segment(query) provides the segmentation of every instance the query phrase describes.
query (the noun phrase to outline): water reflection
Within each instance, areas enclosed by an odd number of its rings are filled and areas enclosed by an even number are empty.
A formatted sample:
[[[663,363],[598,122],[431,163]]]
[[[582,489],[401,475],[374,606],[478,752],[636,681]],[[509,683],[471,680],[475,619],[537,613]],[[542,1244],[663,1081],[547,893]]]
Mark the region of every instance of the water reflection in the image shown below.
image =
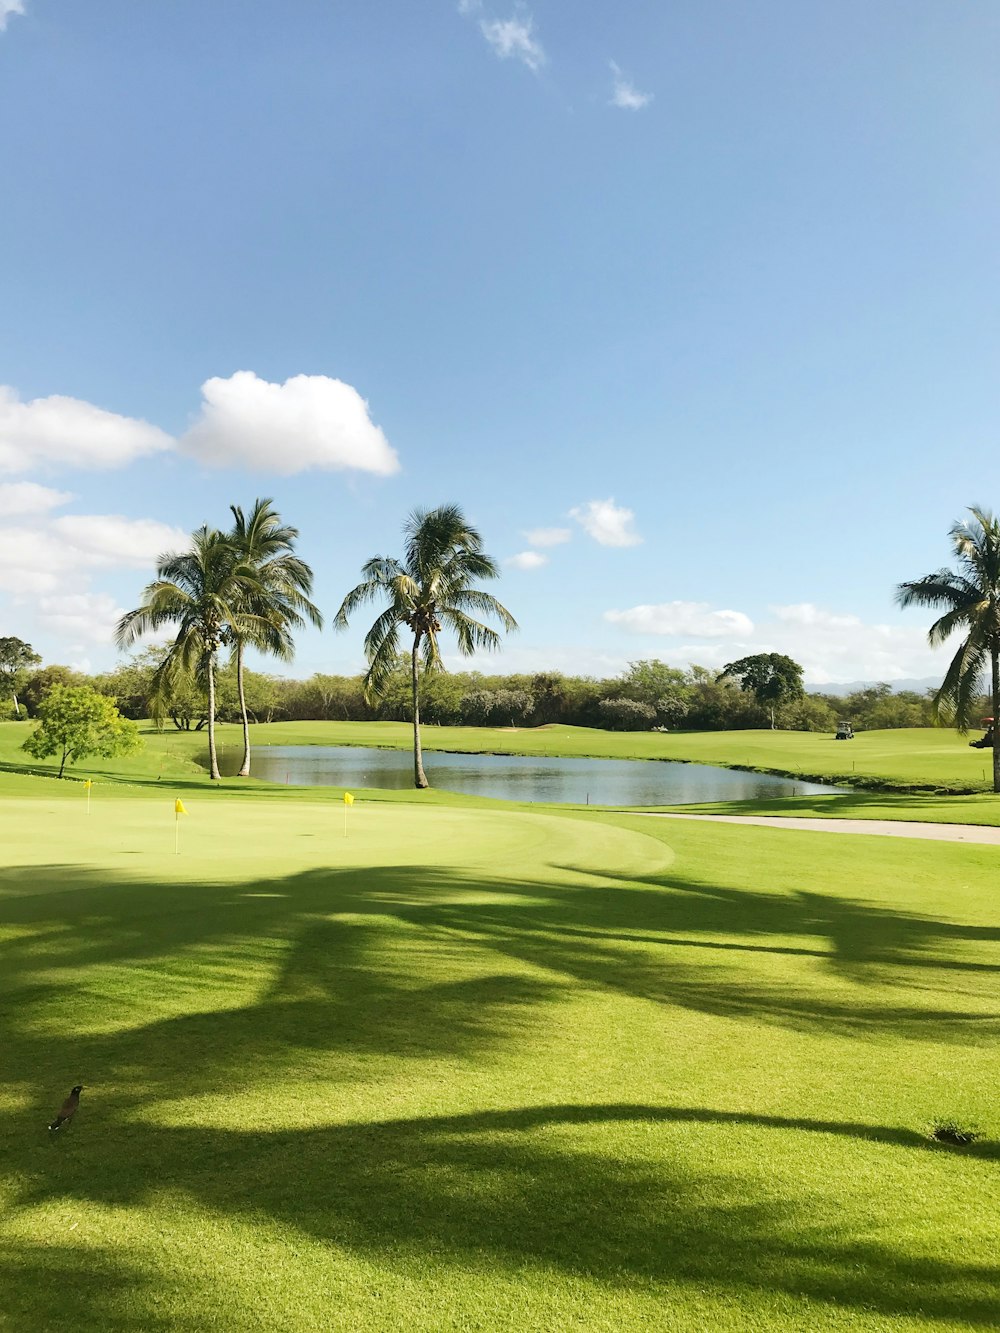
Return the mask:
[[[637,806],[843,792],[844,788],[689,763],[582,758],[545,758],[511,755],[463,754],[424,751],[424,765],[431,785],[440,789],[514,801]],[[412,786],[413,764],[411,752],[362,747],[262,746],[253,751],[253,776],[269,781],[304,786],[324,785],[400,789]],[[224,777],[235,775],[242,757],[242,750],[224,755],[219,763]]]

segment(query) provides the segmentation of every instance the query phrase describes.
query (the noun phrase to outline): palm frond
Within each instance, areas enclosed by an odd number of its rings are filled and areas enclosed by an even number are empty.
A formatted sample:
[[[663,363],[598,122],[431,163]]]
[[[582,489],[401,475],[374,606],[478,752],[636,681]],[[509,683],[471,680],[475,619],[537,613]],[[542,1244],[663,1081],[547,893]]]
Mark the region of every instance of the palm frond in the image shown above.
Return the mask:
[[[398,632],[394,628],[383,637],[377,650],[370,660],[368,670],[364,679],[363,691],[366,702],[371,705],[383,696],[394,672],[399,652]]]

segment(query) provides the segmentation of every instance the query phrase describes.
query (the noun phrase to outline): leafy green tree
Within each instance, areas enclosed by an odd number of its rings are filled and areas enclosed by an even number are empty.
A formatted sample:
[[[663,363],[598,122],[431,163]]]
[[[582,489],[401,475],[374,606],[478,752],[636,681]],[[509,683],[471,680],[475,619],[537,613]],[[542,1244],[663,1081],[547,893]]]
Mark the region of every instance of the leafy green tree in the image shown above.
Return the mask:
[[[683,698],[685,674],[681,669],[671,667],[657,658],[631,661],[620,679],[620,684],[615,693],[624,697],[655,706],[661,698]]]
[[[250,776],[251,753],[244,673],[245,651],[248,644],[260,651],[288,661],[293,655],[294,647],[291,631],[303,627],[307,619],[319,629],[322,625],[322,615],[310,599],[313,577],[312,569],[293,552],[299,530],[282,522],[271,499],[258,498],[249,514],[245,514],[240,506],[230,506],[235,523],[229,537],[239,559],[253,572],[254,580],[244,586],[245,601],[239,613],[229,625],[229,642],[235,652],[238,692],[244,744],[244,757],[237,777]]]
[[[55,685],[42,700],[38,710],[39,724],[23,744],[22,749],[34,758],[41,759],[60,755],[59,778],[63,777],[66,764],[75,762],[94,754],[105,757],[128,754],[140,748],[142,743],[136,723],[122,717],[112,699],[87,686],[71,686]]]
[[[122,715],[134,719],[150,717],[154,675],[164,656],[164,648],[154,646],[119,662],[114,669],[91,678],[91,682],[98,691],[114,698]]]
[[[115,631],[119,648],[133,645],[143,634],[176,625],[176,635],[154,677],[154,696],[168,695],[186,681],[198,681],[207,690],[210,776],[220,780],[215,735],[217,657],[232,627],[238,624],[245,638],[265,631],[257,609],[267,593],[253,569],[242,560],[228,537],[206,524],[193,533],[190,550],[165,555],[158,564],[156,580],[145,588],[141,605],[121,618]]]
[[[928,637],[932,646],[943,643],[958,631],[963,636],[933,701],[934,719],[951,723],[964,734],[972,723],[983,679],[988,669],[993,719],[1000,718],[1000,521],[990,511],[975,506],[969,508],[971,518],[953,523],[949,535],[958,569],[943,568],[920,579],[899,584],[896,593],[897,603],[904,608],[912,606],[941,608],[945,611],[929,628]],[[993,791],[1000,794],[1000,747],[993,743]]]
[[[600,701],[598,708],[602,726],[608,729],[619,730],[649,730],[656,719],[656,709],[650,704],[626,698],[608,698]]]
[[[775,728],[775,709],[803,698],[802,667],[787,656],[775,653],[767,653],[748,656],[726,665],[720,674],[720,679],[729,678],[737,680],[744,691],[752,694],[757,703],[769,713],[771,729]]]
[[[475,586],[477,580],[499,577],[496,561],[483,551],[481,534],[471,526],[458,506],[446,505],[430,511],[415,510],[404,523],[404,552],[402,560],[387,556],[375,556],[362,567],[363,581],[346,595],[334,621],[338,628],[346,628],[350,614],[365,603],[382,601],[387,604],[366,635],[365,646],[368,668],[364,681],[367,699],[380,698],[391,678],[400,649],[399,636],[404,628],[412,634],[410,662],[415,787],[424,789],[429,785],[423,769],[420,734],[420,674],[442,669],[438,637],[444,625],[454,632],[460,653],[471,656],[477,649],[495,650],[500,644],[499,632],[476,618],[473,614],[495,617],[507,632],[517,627],[512,614],[491,595]]]
[[[657,698],[653,706],[657,717],[662,725],[666,727],[678,727],[688,714],[688,705],[685,699],[678,694],[671,694]]]
[[[41,663],[41,656],[34,652],[31,645],[14,636],[0,637],[0,691],[11,696],[16,717],[20,718],[21,714],[17,695],[21,685],[27,677],[28,670]]]
[[[786,706],[782,713],[782,724],[788,729],[813,732],[834,732],[842,714],[846,717],[853,717],[841,708],[835,708],[826,698],[816,695],[806,694],[802,698]]]
[[[24,684],[21,691],[21,700],[31,718],[37,716],[41,703],[52,688],[58,685],[84,685],[88,683],[85,676],[64,665],[55,664],[41,668],[32,674]]]

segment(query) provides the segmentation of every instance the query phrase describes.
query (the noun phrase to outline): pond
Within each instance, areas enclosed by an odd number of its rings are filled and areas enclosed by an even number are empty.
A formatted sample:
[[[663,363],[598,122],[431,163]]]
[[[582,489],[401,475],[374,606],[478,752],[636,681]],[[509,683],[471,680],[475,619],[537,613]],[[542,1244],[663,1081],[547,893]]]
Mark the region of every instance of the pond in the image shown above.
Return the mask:
[[[424,767],[431,785],[440,789],[513,801],[638,806],[813,794],[832,794],[845,788],[690,763],[582,758],[537,757],[424,751]],[[409,751],[347,746],[263,746],[253,750],[253,776],[267,781],[306,786],[326,785],[363,788],[403,789],[412,786],[412,755]],[[242,746],[230,744],[220,756],[222,776],[234,776],[242,758]]]

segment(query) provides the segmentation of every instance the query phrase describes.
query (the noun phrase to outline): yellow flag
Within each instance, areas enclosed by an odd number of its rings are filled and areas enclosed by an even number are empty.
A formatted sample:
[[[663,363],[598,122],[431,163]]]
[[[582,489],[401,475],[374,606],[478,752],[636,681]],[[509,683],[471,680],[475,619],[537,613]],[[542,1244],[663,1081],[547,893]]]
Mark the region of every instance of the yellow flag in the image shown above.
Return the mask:
[[[188,814],[180,798],[175,799],[175,812],[177,815],[184,814]]]
[[[86,779],[84,784],[84,788],[89,791],[93,787],[92,779]]]
[[[354,796],[350,793],[345,791],[343,798],[345,805],[349,806],[353,805],[354,801]]]

